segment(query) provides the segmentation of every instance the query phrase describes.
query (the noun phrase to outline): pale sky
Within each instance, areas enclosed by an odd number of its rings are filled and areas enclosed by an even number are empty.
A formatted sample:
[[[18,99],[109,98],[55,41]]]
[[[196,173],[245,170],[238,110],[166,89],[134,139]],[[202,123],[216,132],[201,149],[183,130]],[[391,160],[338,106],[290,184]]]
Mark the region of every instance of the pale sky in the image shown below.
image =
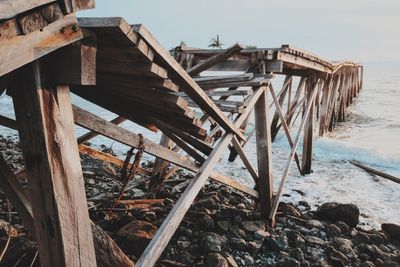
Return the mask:
[[[332,60],[340,60],[347,59],[361,62],[370,61],[400,61],[400,0],[337,0],[333,1],[315,0],[285,0],[277,1],[255,0],[115,0],[96,0],[97,9],[78,13],[80,17],[89,16],[101,17],[110,16],[122,16],[131,24],[144,24],[163,45],[168,49],[176,45],[182,40],[191,46],[206,48],[211,38],[219,34],[222,41],[227,47],[236,42],[247,45],[255,45],[259,47],[276,47],[282,44],[291,44]]]

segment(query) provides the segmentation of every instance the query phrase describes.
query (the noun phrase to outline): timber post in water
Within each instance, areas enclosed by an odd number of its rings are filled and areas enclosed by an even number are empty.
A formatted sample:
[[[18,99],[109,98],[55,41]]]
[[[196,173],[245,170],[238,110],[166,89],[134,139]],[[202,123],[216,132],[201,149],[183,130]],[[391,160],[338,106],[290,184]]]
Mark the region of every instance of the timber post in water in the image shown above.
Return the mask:
[[[136,173],[151,177],[151,196],[156,195],[165,181],[180,167],[194,173],[194,177],[162,224],[136,265],[141,266],[154,266],[204,184],[211,179],[241,191],[258,199],[261,214],[273,224],[293,158],[302,174],[311,174],[313,139],[316,131],[321,135],[334,129],[337,123],[345,120],[347,108],[354,102],[362,86],[363,66],[352,62],[332,62],[290,45],[283,45],[278,48],[246,48],[236,43],[226,49],[201,49],[182,46],[175,50],[174,59],[143,25],[130,25],[122,18],[76,18],[75,12],[94,7],[94,0],[50,1],[20,1],[12,9],[9,0],[0,1],[0,94],[6,91],[14,99],[16,120],[0,116],[0,125],[18,130],[26,169],[15,176],[1,157],[0,185],[38,241],[40,261],[43,266],[93,266],[97,265],[108,266],[134,266],[133,262],[123,253],[108,235],[89,220],[80,164],[79,152],[131,170],[130,177]],[[155,169],[147,169],[91,148],[81,143],[101,135],[156,157]],[[242,161],[257,185],[253,189],[213,170],[229,147]],[[277,193],[274,193],[272,172],[273,168],[271,144],[282,128],[291,148]],[[109,122],[86,110],[71,104],[70,91],[79,96],[118,115],[113,121]],[[163,135],[160,145],[117,125],[126,120],[131,121],[154,132],[160,131]],[[257,144],[257,166],[253,166],[243,149],[255,133]],[[238,75],[199,76],[207,70],[218,71],[240,71]],[[278,75],[286,75],[280,92],[273,91],[273,79]],[[22,172],[27,175],[30,191],[26,192],[21,188],[18,179]],[[86,128],[92,132],[77,139],[74,125]],[[300,159],[296,151],[303,135],[303,151]],[[297,133],[292,137],[290,129],[296,123]],[[204,128],[208,122],[213,126],[209,129]],[[253,131],[246,124],[255,124]]]

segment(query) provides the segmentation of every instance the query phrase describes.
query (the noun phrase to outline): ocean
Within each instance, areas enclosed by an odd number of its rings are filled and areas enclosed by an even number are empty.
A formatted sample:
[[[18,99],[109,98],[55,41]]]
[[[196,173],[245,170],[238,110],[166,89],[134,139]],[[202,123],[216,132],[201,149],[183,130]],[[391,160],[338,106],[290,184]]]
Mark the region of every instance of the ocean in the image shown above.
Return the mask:
[[[361,210],[361,225],[366,228],[380,228],[380,223],[389,222],[400,224],[400,213],[398,209],[400,201],[400,185],[382,178],[375,177],[352,165],[349,161],[354,160],[396,176],[400,178],[400,66],[374,63],[365,64],[364,77],[364,87],[355,102],[348,110],[346,121],[339,124],[334,132],[328,133],[323,137],[316,137],[314,142],[312,175],[300,176],[294,162],[292,165],[284,192],[283,201],[296,203],[300,201],[307,201],[313,209],[324,202],[333,201],[343,203],[355,203]],[[277,190],[289,154],[290,148],[284,135],[280,133],[273,145],[273,165],[274,185]],[[239,158],[234,163],[228,163],[227,153],[214,169],[253,187],[252,179],[248,174]],[[108,120],[114,119],[116,115],[92,104],[74,95],[73,103],[95,113]],[[104,137],[97,137],[91,141],[96,148],[102,145],[110,147],[123,159],[128,148]],[[158,143],[161,134],[156,134],[129,122],[124,122],[122,126],[136,133],[142,133],[145,137]],[[12,102],[10,98],[4,94],[0,98],[0,114],[14,119]],[[255,137],[245,146],[245,153],[256,168]],[[0,126],[0,135],[16,138],[16,132]],[[78,136],[87,132],[84,128],[77,127]],[[282,78],[278,78],[274,86],[277,91]],[[250,123],[246,131],[250,133],[254,125]],[[152,160],[152,156],[146,156],[143,160]],[[295,126],[292,130],[292,137],[296,134]],[[301,156],[301,145],[298,151]]]

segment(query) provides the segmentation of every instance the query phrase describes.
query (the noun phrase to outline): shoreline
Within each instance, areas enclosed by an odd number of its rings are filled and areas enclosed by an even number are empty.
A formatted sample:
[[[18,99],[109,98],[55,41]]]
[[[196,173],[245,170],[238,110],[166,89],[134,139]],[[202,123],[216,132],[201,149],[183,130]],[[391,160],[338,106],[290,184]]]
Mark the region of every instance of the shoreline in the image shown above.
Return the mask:
[[[380,230],[364,230],[356,226],[359,218],[359,209],[353,205],[329,205],[316,211],[310,209],[308,203],[301,201],[295,205],[281,202],[277,219],[277,226],[274,230],[269,227],[255,208],[255,201],[242,193],[214,182],[209,182],[201,191],[159,261],[157,266],[400,266],[400,240]],[[167,182],[156,198],[163,200],[142,204],[119,204],[111,214],[109,211],[122,183],[118,179],[120,170],[114,166],[85,156],[81,156],[90,218],[110,235],[132,260],[136,261],[191,178],[191,175],[181,171]],[[15,142],[9,139],[0,138],[0,147],[14,170],[20,169],[23,163],[21,155]],[[144,199],[149,178],[136,175],[127,188],[122,199]],[[12,254],[27,247],[32,250],[31,243],[26,236],[13,238],[6,259],[12,261]],[[12,213],[13,228],[19,233],[27,233],[17,214]],[[1,206],[3,211],[7,211],[3,195],[1,195]],[[1,222],[7,222],[7,214],[1,214]],[[6,236],[3,231],[1,237],[2,243]]]

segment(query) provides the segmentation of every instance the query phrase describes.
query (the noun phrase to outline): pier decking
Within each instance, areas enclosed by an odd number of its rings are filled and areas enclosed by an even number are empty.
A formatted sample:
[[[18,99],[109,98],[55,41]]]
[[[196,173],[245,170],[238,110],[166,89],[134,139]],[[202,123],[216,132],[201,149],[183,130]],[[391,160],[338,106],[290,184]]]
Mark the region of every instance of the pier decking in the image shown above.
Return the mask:
[[[202,187],[209,178],[232,187],[258,199],[261,213],[273,225],[276,212],[292,162],[296,163],[301,174],[310,174],[312,167],[312,150],[315,129],[321,135],[334,129],[337,123],[345,120],[346,110],[354,101],[362,87],[363,66],[352,62],[333,62],[289,45],[283,45],[279,48],[264,48],[247,49],[237,43],[226,49],[204,49],[179,47],[174,50],[175,59],[143,25],[130,25],[122,18],[76,18],[75,12],[94,7],[94,1],[67,0],[63,1],[22,1],[2,0],[0,4],[0,95],[5,91],[14,99],[16,121],[0,115],[0,125],[18,130],[26,169],[14,175],[4,158],[0,155],[0,187],[7,195],[38,243],[40,259],[42,266],[134,266],[133,262],[124,254],[107,234],[89,220],[79,153],[86,154],[117,165],[132,174],[125,176],[126,184],[136,172],[148,176],[150,181],[148,196],[155,196],[164,182],[180,167],[196,174],[168,215],[136,265],[141,266],[154,266]],[[125,162],[111,155],[98,151],[82,144],[97,135],[102,135],[137,150],[137,154],[147,153],[156,157],[153,170],[139,167],[137,161],[131,164],[128,157]],[[231,154],[230,161],[239,156],[257,185],[253,189],[213,170],[227,150]],[[279,188],[275,191],[273,187],[272,143],[281,128],[284,132],[291,149]],[[71,104],[70,91],[79,96],[118,115],[113,121],[109,122],[90,112]],[[127,119],[152,131],[163,133],[160,144],[155,143],[140,134],[131,132],[118,125]],[[257,139],[257,166],[252,166],[243,149],[253,134]],[[235,71],[239,74],[207,76],[200,75],[209,70],[216,71]],[[278,75],[285,75],[283,86],[277,94],[274,88],[274,78]],[[75,131],[76,124],[92,131],[87,135],[77,138]],[[27,175],[30,189],[27,193],[18,181],[21,175]],[[253,112],[255,129],[246,137],[245,129]],[[301,120],[293,137],[290,129],[297,117]],[[302,153],[296,154],[302,137]]]

